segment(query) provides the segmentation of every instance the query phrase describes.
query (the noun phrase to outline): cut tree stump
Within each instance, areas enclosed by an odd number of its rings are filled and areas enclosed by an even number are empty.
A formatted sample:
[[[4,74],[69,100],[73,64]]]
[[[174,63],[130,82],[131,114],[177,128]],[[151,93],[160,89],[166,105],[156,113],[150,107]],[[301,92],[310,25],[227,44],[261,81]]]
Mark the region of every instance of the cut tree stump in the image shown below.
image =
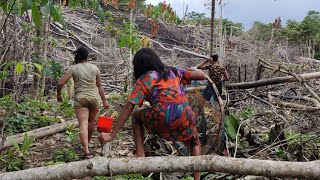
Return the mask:
[[[0,180],[24,179],[25,180],[46,180],[67,179],[84,178],[90,176],[110,176],[123,174],[161,172],[191,172],[195,171],[204,172],[218,172],[242,175],[254,175],[270,177],[289,178],[316,179],[320,179],[320,161],[300,162],[277,161],[239,158],[234,158],[210,155],[203,155],[201,156],[174,156],[127,158],[115,158],[97,157],[92,159],[56,165],[36,168],[0,174]]]
[[[68,124],[69,125],[74,124],[77,128],[78,126],[78,121],[76,120],[71,120],[73,121],[69,121],[53,125],[44,127],[30,131],[22,133],[15,135],[7,137],[2,147],[0,147],[0,152],[3,150],[12,146],[10,139],[11,139],[19,143],[23,142],[24,136],[25,133],[27,133],[28,138],[29,137],[32,137],[36,139],[42,138],[48,136],[62,132],[66,130]]]

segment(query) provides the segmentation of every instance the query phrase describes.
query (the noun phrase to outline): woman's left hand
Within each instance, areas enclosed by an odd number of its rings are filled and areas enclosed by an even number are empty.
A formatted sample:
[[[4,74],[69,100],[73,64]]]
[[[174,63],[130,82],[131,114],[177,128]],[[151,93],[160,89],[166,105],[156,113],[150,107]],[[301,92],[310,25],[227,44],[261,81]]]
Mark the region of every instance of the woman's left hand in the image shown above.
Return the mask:
[[[98,137],[99,141],[102,143],[110,142],[113,138],[111,135],[111,133],[106,133],[102,132]]]

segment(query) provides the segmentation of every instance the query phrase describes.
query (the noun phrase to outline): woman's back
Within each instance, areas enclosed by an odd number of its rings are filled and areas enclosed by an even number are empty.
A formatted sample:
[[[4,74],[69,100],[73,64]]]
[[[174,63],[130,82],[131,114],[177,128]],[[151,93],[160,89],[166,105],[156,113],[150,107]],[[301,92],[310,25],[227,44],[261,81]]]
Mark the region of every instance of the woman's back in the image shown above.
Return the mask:
[[[100,72],[97,66],[93,64],[86,62],[82,63],[80,63],[73,65],[68,69],[67,73],[71,75],[73,78],[75,85],[75,97],[76,99],[83,98],[95,98],[99,99],[100,97],[98,91],[98,89],[96,83],[96,75],[100,74]]]

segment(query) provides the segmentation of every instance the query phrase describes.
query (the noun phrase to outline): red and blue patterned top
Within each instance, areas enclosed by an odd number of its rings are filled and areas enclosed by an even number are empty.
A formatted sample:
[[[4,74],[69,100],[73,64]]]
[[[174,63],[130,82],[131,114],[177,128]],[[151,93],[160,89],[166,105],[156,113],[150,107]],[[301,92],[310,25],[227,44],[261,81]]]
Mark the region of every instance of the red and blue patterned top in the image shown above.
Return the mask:
[[[195,118],[192,110],[188,103],[184,88],[185,85],[190,84],[191,79],[190,78],[191,71],[183,70],[185,69],[176,68],[178,72],[177,77],[174,72],[170,69],[170,75],[167,80],[159,79],[159,74],[155,71],[150,71],[141,76],[137,81],[128,99],[129,102],[138,106],[141,107],[144,100],[148,101],[152,107],[143,108],[142,112],[142,121],[145,127],[150,133],[154,133],[167,140],[174,141],[187,141],[193,138],[197,140],[197,130],[195,124]]]

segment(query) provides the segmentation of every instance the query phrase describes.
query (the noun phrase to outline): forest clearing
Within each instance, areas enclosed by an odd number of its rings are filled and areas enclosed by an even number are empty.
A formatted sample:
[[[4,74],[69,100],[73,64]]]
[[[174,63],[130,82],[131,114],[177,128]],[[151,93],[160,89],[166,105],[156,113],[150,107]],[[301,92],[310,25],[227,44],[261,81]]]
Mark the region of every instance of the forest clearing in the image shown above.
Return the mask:
[[[281,23],[281,17],[274,17],[274,21],[268,23],[256,22],[246,31],[242,24],[222,18],[222,11],[225,5],[223,0],[208,0],[207,8],[212,12],[211,17],[206,17],[204,13],[184,10],[184,16],[179,18],[170,3],[162,2],[156,5],[147,4],[145,0],[64,0],[60,1],[36,0],[0,0],[0,179],[91,179],[95,180],[118,179],[193,179],[192,171],[201,172],[201,179],[320,179],[320,118],[320,12],[310,10],[301,21],[290,20]],[[145,157],[135,157],[138,153],[133,134],[135,121],[131,116],[111,142],[101,143],[96,120],[92,138],[88,146],[91,155],[83,154],[83,143],[81,139],[75,99],[77,92],[77,80],[69,80],[62,89],[61,100],[59,103],[59,83],[75,64],[78,47],[84,47],[89,51],[88,62],[99,68],[100,78],[108,105],[100,103],[97,116],[105,114],[115,118],[114,127],[122,114],[136,86],[136,68],[133,61],[137,53],[144,48],[152,48],[167,67],[178,67],[193,72],[203,72],[196,67],[216,54],[220,57],[218,62],[224,66],[230,78],[223,85],[222,94],[208,70],[203,70],[206,74],[205,80],[190,80],[183,88],[195,118],[195,124],[201,145],[201,156],[193,156],[193,150],[184,141],[171,141],[146,131],[142,133]],[[209,87],[213,89],[214,100],[206,100],[202,93]],[[149,107],[153,104],[147,101],[140,105],[144,108]]]

